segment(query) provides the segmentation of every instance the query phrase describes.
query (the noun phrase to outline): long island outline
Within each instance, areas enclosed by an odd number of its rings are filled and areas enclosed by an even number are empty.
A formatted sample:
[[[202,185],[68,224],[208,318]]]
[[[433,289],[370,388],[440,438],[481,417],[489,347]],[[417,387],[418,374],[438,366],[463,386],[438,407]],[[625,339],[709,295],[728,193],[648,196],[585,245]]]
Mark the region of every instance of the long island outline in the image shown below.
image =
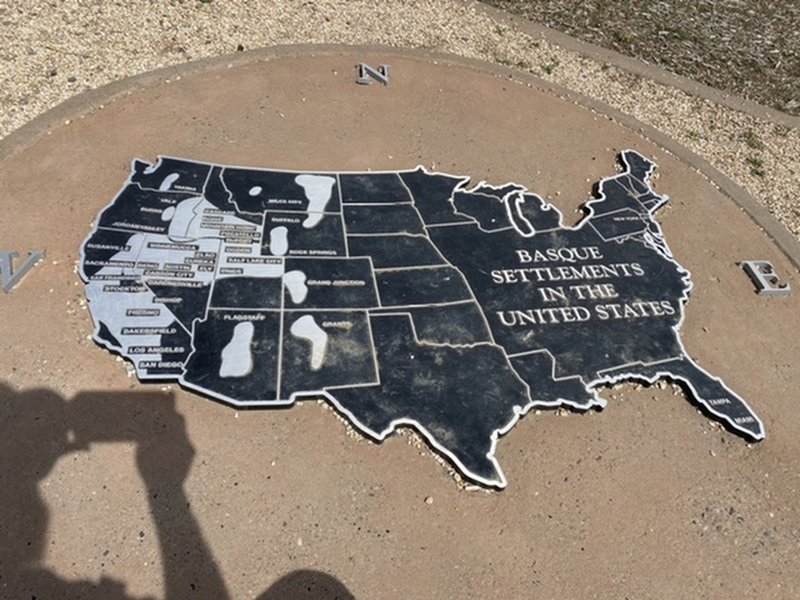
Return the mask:
[[[628,379],[652,383],[664,377],[680,383],[709,416],[750,440],[764,439],[764,426],[744,400],[688,356],[679,334],[692,284],[690,273],[675,261],[654,213],[669,200],[650,185],[655,164],[634,150],[619,154],[622,172],[602,180],[580,223],[567,227],[559,210],[519,184],[470,184],[470,178],[417,169],[392,172],[308,172],[234,167],[163,156],[154,164],[134,159],[128,181],[101,214],[81,250],[80,270],[95,327],[94,341],[130,360],[140,380],[174,380],[189,389],[238,407],[286,406],[300,400],[326,398],[360,433],[380,442],[401,426],[411,426],[465,478],[487,487],[504,488],[508,482],[494,454],[498,439],[532,408],[568,407],[579,411],[606,406],[596,389]]]

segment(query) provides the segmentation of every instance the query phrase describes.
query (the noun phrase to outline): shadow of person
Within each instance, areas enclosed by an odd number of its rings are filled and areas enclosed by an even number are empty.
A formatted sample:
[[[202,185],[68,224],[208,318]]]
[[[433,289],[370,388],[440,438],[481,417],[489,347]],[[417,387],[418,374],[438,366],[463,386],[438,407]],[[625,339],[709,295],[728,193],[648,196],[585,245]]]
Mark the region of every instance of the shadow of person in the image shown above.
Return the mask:
[[[70,598],[118,600],[133,598],[126,591],[125,582],[103,577],[99,581],[67,580],[42,566],[49,515],[38,488],[39,482],[46,477],[60,457],[99,442],[135,442],[137,466],[147,490],[148,500],[158,536],[162,561],[166,598],[190,597],[224,599],[229,597],[219,570],[204,540],[183,488],[194,454],[181,415],[176,412],[174,398],[169,394],[102,392],[83,392],[68,403],[53,390],[36,389],[20,392],[0,381],[0,541],[0,595],[9,598]]]
[[[355,600],[350,591],[338,580],[332,576],[320,571],[312,570],[296,570],[282,577],[259,596],[257,600]]]

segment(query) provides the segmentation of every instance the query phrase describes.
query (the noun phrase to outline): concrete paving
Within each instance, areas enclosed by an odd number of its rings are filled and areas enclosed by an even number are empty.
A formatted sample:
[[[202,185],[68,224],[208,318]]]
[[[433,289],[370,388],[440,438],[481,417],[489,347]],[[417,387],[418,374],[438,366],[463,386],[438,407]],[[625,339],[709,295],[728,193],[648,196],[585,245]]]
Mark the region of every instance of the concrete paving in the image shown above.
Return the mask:
[[[798,595],[796,550],[800,541],[797,415],[798,297],[764,299],[736,263],[753,258],[770,260],[793,289],[800,289],[795,242],[724,176],[665,136],[613,109],[520,72],[453,57],[422,52],[365,48],[316,47],[263,50],[142,76],[81,96],[5,139],[0,167],[0,187],[5,194],[0,236],[3,249],[47,249],[47,256],[0,305],[5,343],[0,352],[3,375],[3,485],[4,533],[2,593],[13,598],[29,584],[48,596],[147,597],[472,597],[726,597],[738,592],[778,598]],[[618,151],[632,147],[659,163],[657,189],[672,199],[658,217],[677,260],[691,271],[696,286],[687,309],[683,338],[691,354],[749,400],[767,427],[767,441],[749,445],[708,421],[672,387],[619,386],[603,393],[610,405],[602,413],[531,413],[498,445],[511,485],[500,494],[463,489],[413,436],[397,436],[379,446],[350,436],[332,411],[312,401],[284,411],[239,412],[171,386],[136,383],[121,363],[89,340],[92,329],[76,270],[77,252],[93,220],[127,176],[131,159],[171,155],[218,163],[303,170],[393,170],[424,166],[498,184],[523,183],[578,220],[578,206],[592,195],[592,184],[614,172]],[[356,86],[354,64],[391,64],[391,85]]]

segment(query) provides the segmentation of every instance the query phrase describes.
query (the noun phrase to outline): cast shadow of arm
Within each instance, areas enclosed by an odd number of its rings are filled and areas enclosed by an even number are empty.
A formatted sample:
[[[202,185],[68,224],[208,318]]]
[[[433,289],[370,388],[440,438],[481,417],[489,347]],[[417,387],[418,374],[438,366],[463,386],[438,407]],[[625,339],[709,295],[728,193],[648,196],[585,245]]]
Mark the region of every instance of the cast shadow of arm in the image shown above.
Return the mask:
[[[176,410],[174,396],[162,393],[107,392],[81,392],[68,402],[51,389],[36,389],[20,392],[0,382],[0,512],[0,538],[10,542],[0,545],[0,583],[11,597],[129,599],[124,583],[104,577],[98,581],[66,580],[42,566],[49,518],[48,509],[39,493],[38,485],[48,474],[58,459],[74,450],[87,449],[93,444],[105,442],[131,442],[135,444],[137,465],[147,492],[147,498],[159,541],[166,598],[199,597],[225,600],[229,597],[223,578],[192,511],[184,487],[194,456],[194,449],[188,438],[183,418]]]
[[[134,598],[126,590],[126,582],[102,577],[98,581],[66,579],[43,566],[49,513],[38,487],[61,457],[78,450],[89,450],[93,445],[112,442],[133,443],[136,449],[136,464],[147,492],[147,498],[159,541],[166,599],[191,597],[225,600],[230,597],[222,575],[192,511],[184,487],[194,456],[194,449],[188,437],[183,417],[177,412],[172,394],[132,392],[81,392],[68,402],[55,391],[41,388],[20,392],[0,381],[0,541],[0,595],[5,597],[78,598],[89,600],[128,600]],[[339,580],[321,571],[303,569],[290,572],[279,579],[259,596],[259,600],[353,600],[353,596]]]

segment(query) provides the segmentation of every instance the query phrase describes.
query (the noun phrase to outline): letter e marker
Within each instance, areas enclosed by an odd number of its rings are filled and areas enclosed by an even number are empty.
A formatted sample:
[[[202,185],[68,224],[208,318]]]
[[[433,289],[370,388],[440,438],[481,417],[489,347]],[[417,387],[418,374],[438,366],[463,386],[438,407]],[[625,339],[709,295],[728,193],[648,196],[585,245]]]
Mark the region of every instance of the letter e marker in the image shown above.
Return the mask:
[[[745,271],[750,277],[758,288],[757,294],[767,296],[784,296],[790,294],[790,286],[786,283],[781,283],[771,263],[767,261],[743,261],[741,265]]]

